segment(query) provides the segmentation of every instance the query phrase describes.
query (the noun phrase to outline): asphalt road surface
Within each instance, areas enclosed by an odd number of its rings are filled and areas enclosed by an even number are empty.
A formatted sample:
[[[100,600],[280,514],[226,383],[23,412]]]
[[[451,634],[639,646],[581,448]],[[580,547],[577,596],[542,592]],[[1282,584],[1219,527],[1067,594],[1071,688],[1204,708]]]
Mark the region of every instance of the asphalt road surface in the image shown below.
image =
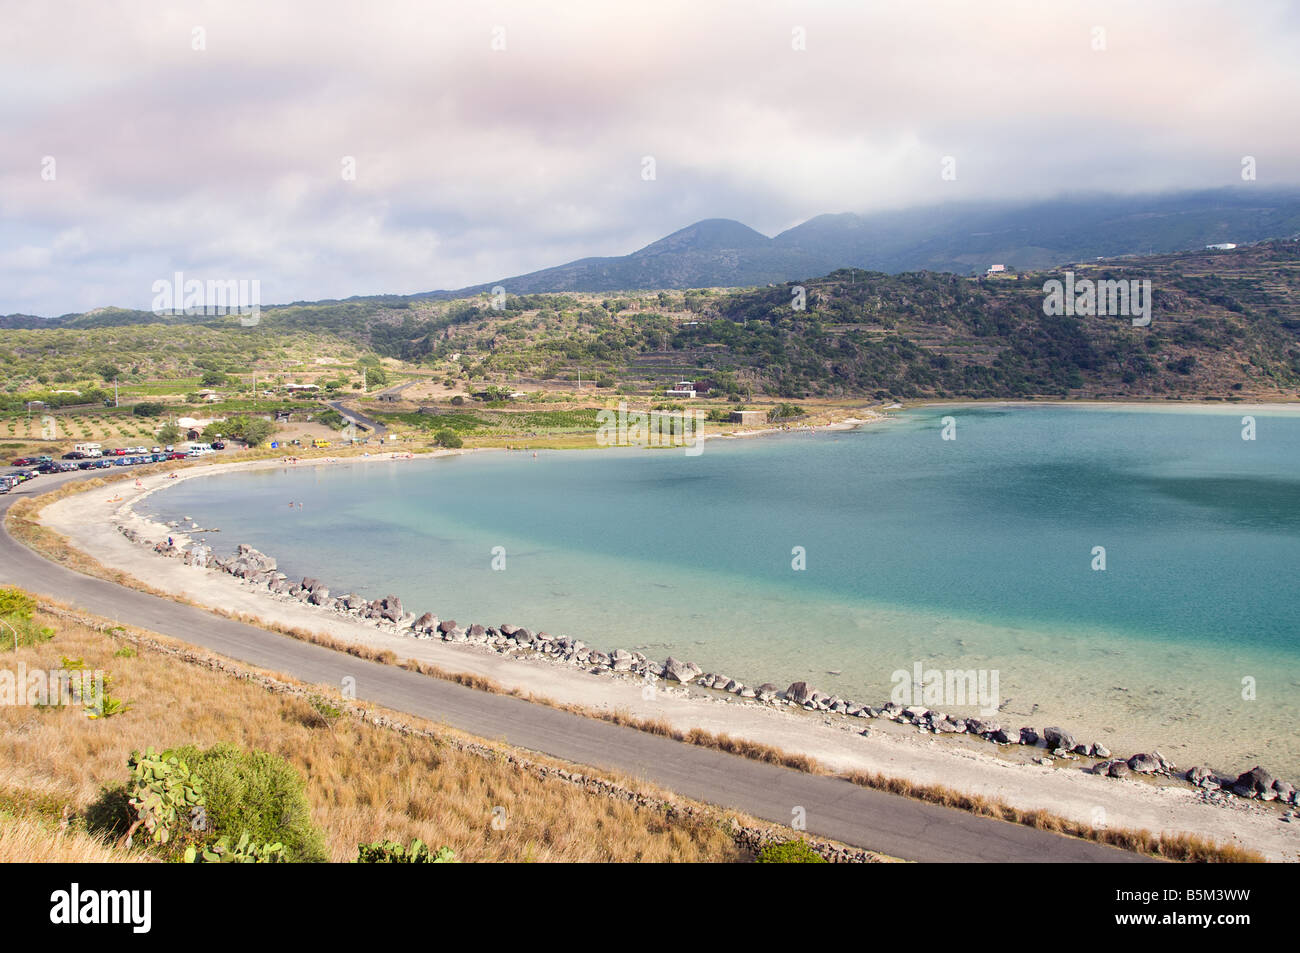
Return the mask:
[[[367,429],[376,436],[383,437],[386,433],[388,428],[382,423],[359,412],[346,408],[341,401],[327,401],[329,406],[358,425]]]
[[[173,637],[234,659],[313,683],[339,685],[345,675],[355,678],[358,698],[488,738],[574,762],[642,778],[687,796],[788,826],[796,808],[804,808],[808,832],[909,860],[932,862],[1133,862],[1147,859],[1125,851],[864,788],[836,778],[807,774],[672,740],[364,660],[74,572],[39,556],[0,531],[0,581],[70,603],[90,613]],[[37,495],[83,474],[41,476],[0,497],[0,518],[15,500]]]

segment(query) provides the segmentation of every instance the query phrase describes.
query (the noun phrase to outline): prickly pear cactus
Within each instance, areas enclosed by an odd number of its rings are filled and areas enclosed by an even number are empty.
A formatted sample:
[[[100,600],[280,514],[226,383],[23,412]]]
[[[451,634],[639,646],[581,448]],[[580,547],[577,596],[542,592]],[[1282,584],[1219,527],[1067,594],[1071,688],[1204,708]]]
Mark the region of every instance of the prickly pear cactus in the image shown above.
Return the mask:
[[[435,852],[417,838],[407,847],[398,842],[382,841],[359,845],[356,863],[455,863],[455,854],[450,848],[443,846]]]
[[[202,809],[203,793],[200,779],[191,773],[186,763],[170,751],[158,753],[151,747],[143,755],[134,751],[129,760],[128,801],[136,817],[136,826],[143,828],[155,844],[168,844],[181,822],[188,823]]]
[[[212,844],[200,847],[190,846],[184,851],[184,862],[189,863],[278,863],[284,861],[284,849],[282,843],[260,844],[250,842],[249,836],[246,831],[232,847],[228,837],[222,837]]]

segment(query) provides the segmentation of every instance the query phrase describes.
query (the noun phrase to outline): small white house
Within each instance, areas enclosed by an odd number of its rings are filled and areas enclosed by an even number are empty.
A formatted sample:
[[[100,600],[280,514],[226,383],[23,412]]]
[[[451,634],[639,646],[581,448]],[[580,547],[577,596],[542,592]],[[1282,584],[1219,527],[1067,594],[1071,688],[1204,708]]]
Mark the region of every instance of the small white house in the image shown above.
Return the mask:
[[[1234,243],[1220,243],[1216,244],[1211,244],[1206,246],[1206,250],[1229,250],[1234,249],[1238,246]]]
[[[991,275],[1001,273],[1005,273],[1007,267],[1003,264],[991,264],[986,272],[986,275]]]
[[[673,388],[665,390],[665,396],[672,397],[695,398],[696,392],[693,381],[680,381]]]

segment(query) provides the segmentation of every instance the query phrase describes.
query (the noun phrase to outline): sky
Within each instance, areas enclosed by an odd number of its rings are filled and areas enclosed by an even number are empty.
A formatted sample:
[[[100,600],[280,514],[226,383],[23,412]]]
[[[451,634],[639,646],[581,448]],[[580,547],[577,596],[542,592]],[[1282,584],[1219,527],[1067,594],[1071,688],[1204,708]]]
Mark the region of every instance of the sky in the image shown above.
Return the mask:
[[[1252,156],[1260,188],[1300,184],[1300,5],[1288,2],[917,0],[742,0],[589,0],[459,3],[394,0],[190,0],[0,1],[0,313],[55,315],[107,306],[150,308],[156,280],[259,280],[262,303],[459,288],[594,255],[623,255],[702,218],[734,218],[770,235],[821,213],[893,209],[955,201],[1040,198],[1071,191],[1145,192],[1241,185],[1242,157]]]

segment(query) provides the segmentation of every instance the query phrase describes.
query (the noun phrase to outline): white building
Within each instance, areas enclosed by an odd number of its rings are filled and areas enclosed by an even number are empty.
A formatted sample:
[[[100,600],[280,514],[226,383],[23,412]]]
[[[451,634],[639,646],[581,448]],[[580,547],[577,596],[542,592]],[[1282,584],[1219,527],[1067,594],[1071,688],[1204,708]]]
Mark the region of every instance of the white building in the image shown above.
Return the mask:
[[[674,397],[694,398],[697,396],[693,381],[680,381],[671,389],[665,390],[665,396]]]
[[[1206,246],[1206,250],[1229,250],[1234,249],[1238,246],[1234,243],[1221,243],[1217,244],[1211,244]]]
[[[986,272],[986,275],[990,275],[1000,273],[1004,273],[1007,267],[1003,264],[991,264]]]

